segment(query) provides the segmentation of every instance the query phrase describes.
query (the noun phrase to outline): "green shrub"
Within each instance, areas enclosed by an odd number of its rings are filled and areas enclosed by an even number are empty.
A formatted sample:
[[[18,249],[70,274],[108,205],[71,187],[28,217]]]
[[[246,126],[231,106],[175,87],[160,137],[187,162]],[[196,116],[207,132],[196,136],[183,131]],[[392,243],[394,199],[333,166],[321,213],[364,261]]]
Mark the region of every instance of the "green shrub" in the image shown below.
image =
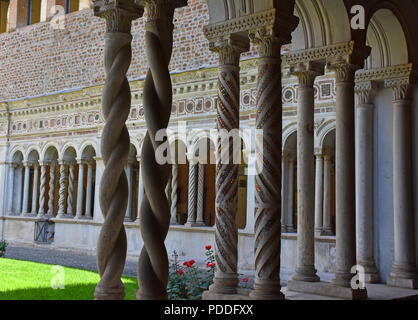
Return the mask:
[[[205,261],[206,265],[206,270],[202,270],[197,267],[194,260],[185,261],[181,264],[178,258],[176,251],[173,252],[173,261],[170,268],[169,279],[167,290],[170,300],[200,300],[204,291],[208,290],[209,286],[213,283],[214,271],[215,270],[214,255],[211,246],[206,246],[206,251],[205,253],[206,257]]]
[[[4,256],[4,255],[6,251],[6,249],[8,245],[7,241],[3,240],[0,240],[0,257]]]

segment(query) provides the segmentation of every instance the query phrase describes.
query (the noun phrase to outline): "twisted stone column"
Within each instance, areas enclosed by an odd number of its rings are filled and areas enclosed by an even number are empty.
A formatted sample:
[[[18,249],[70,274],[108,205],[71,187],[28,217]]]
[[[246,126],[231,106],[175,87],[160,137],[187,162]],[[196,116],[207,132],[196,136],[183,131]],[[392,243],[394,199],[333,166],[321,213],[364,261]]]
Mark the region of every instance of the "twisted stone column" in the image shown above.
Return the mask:
[[[215,235],[215,254],[216,266],[214,280],[214,284],[210,287],[210,291],[217,294],[235,294],[237,283],[237,248],[238,236],[236,222],[236,217],[238,206],[238,176],[239,164],[234,163],[234,146],[230,144],[229,134],[232,134],[236,143],[234,133],[239,127],[239,102],[240,92],[239,69],[240,54],[248,50],[249,45],[247,40],[232,35],[228,36],[212,44],[212,50],[218,53],[219,59],[218,92],[217,119],[217,126],[220,136],[218,137],[216,158],[217,164],[216,170]]]
[[[314,232],[315,218],[315,196],[314,192],[315,188],[314,151],[314,114],[315,102],[313,85],[316,77],[323,74],[324,70],[324,64],[313,62],[295,64],[290,67],[290,73],[297,76],[299,81],[298,95],[297,130],[297,173],[298,211],[297,230],[298,234],[297,243],[297,262],[294,275],[291,279],[299,281],[315,282],[319,281],[314,265],[315,261],[315,236]]]
[[[65,201],[67,182],[67,177],[66,164],[65,162],[60,160],[59,162],[60,168],[60,179],[59,196],[59,200],[58,217],[61,218],[64,216],[65,212]]]
[[[148,19],[146,25],[146,31],[145,40],[149,65],[149,70],[145,81],[144,92],[144,100],[145,117],[148,130],[143,144],[141,160],[143,179],[145,190],[140,215],[140,226],[144,245],[139,258],[138,269],[138,286],[137,299],[167,299],[168,268],[169,270],[168,257],[164,242],[168,232],[170,221],[170,208],[165,192],[165,188],[168,182],[171,169],[171,164],[158,165],[155,158],[157,148],[168,141],[156,141],[155,137],[158,130],[166,130],[170,119],[172,104],[172,86],[168,66],[172,55],[173,35],[173,17],[175,8],[186,5],[188,1],[146,0],[144,2],[147,8]]]
[[[197,216],[195,225],[200,226],[204,226],[204,183],[205,169],[205,165],[203,164],[199,164],[198,167],[198,173],[197,194]]]
[[[282,199],[281,226],[281,231],[282,233],[286,233],[287,215],[288,206],[287,203],[288,193],[289,182],[288,184],[289,176],[289,165],[288,156],[286,152],[283,152],[282,155]]]
[[[364,267],[366,283],[375,283],[379,282],[379,277],[374,257],[374,223],[373,196],[373,111],[374,107],[373,102],[373,96],[376,85],[374,82],[365,82],[361,83],[357,83],[355,87],[356,93],[359,99],[356,110],[357,120],[357,134],[356,167],[357,173],[356,190],[357,226],[357,259],[358,265]]]
[[[30,166],[31,164],[26,161],[24,163],[25,172],[24,173],[24,185],[23,204],[22,215],[27,215],[29,212],[29,192],[30,172]]]
[[[316,165],[315,188],[315,233],[318,237],[321,234],[323,225],[323,196],[324,174],[323,176],[324,163],[322,154],[316,154]]]
[[[48,215],[52,217],[53,215],[54,217],[54,202],[55,182],[55,173],[56,163],[53,161],[51,161],[50,164],[50,171],[49,188],[48,199]]]
[[[251,298],[259,300],[270,300],[285,299],[281,292],[280,275],[281,233],[281,182],[282,174],[281,170],[282,154],[282,132],[281,128],[282,122],[281,67],[281,61],[280,51],[281,45],[278,38],[263,29],[249,36],[257,46],[260,56],[258,65],[256,129],[262,131],[262,141],[257,141],[256,146],[257,163],[262,165],[262,169],[255,177],[255,238],[254,242],[255,264],[255,277],[254,290],[250,293]]]
[[[131,33],[131,22],[142,15],[143,9],[132,0],[110,0],[105,3],[99,2],[94,2],[94,11],[95,15],[106,19],[105,49],[104,58],[106,77],[102,98],[102,109],[105,120],[105,126],[102,133],[101,147],[105,168],[101,179],[99,201],[104,220],[98,239],[97,250],[97,264],[100,277],[100,281],[96,287],[94,295],[96,299],[123,299],[125,295],[124,285],[120,279],[124,268],[127,247],[125,230],[123,224],[128,198],[128,186],[124,168],[128,160],[130,145],[129,133],[125,124],[130,112],[131,100],[130,89],[126,74],[130,65],[132,52],[131,45],[132,38]]]
[[[188,218],[186,224],[186,226],[191,227],[196,221],[195,211],[196,205],[196,180],[197,164],[190,160],[189,165],[189,171],[188,192]]]
[[[39,206],[38,216],[42,217],[45,213],[44,206],[45,206],[45,202],[46,182],[46,169],[47,163],[43,161],[39,161],[41,168],[41,174],[40,187]]]
[[[69,170],[68,185],[67,208],[67,215],[70,217],[74,217],[73,201],[74,189],[74,169],[75,165],[72,161],[69,165]]]
[[[31,213],[32,215],[36,215],[38,211],[37,210],[38,198],[38,194],[39,174],[39,166],[35,162],[34,167],[33,187],[32,196],[32,202]]]
[[[411,141],[412,137],[411,122],[412,94],[409,79],[400,79],[402,80],[387,81],[386,86],[392,88],[394,93],[393,108],[393,188],[394,210],[394,260],[390,275],[387,279],[387,284],[391,286],[402,287],[413,289],[418,289],[418,277],[416,261],[414,219],[412,187],[412,146]]]
[[[173,163],[172,167],[172,171],[171,192],[171,216],[170,225],[174,225],[178,224],[177,219],[177,212],[178,192],[178,165]]]
[[[351,280],[353,276],[351,272],[351,268],[356,265],[356,244],[355,221],[355,145],[354,110],[355,106],[354,97],[354,75],[358,67],[341,60],[333,63],[328,66],[335,71],[336,77],[337,94],[336,101],[336,156],[335,160],[336,168],[336,273],[334,278],[332,284],[343,287],[351,287]]]

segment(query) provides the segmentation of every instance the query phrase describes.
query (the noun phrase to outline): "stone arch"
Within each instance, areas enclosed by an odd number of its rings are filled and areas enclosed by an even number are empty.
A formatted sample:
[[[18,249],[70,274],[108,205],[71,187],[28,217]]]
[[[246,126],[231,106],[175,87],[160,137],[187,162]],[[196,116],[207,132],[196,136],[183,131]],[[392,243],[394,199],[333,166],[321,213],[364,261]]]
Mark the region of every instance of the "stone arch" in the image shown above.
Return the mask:
[[[77,152],[77,156],[80,158],[83,158],[83,153],[87,152],[91,153],[94,153],[94,157],[98,155],[98,148],[96,142],[91,140],[87,140],[87,141],[82,142],[79,148],[77,149],[76,147]],[[87,148],[87,151],[86,150]]]
[[[335,119],[332,119],[325,122],[319,127],[317,131],[318,143],[318,148],[321,149],[323,148],[323,143],[324,139],[328,133],[336,128],[336,123]]]
[[[41,154],[41,161],[56,160],[59,158],[59,151],[57,150],[60,150],[58,143],[52,142],[47,143],[42,149]]]
[[[292,34],[292,50],[300,50],[318,47],[322,47],[328,45],[346,42],[351,40],[351,33],[349,17],[343,0],[325,0],[321,1],[311,0],[296,0],[294,15],[301,19],[299,24]]]
[[[9,157],[9,162],[18,163],[15,161],[18,161],[20,163],[25,159],[24,156],[25,153],[23,148],[20,146],[15,146],[11,151]]]
[[[408,45],[406,35],[400,21],[392,10],[385,8],[381,8],[374,12],[369,22],[366,37],[366,44],[372,48],[370,56],[366,60],[365,69],[382,68],[397,65],[407,64],[409,61]]]
[[[27,161],[31,161],[31,153],[32,155],[36,153],[37,157],[38,157],[37,162],[40,158],[40,153],[41,153],[39,149],[35,146],[30,146],[26,151],[24,158]]]

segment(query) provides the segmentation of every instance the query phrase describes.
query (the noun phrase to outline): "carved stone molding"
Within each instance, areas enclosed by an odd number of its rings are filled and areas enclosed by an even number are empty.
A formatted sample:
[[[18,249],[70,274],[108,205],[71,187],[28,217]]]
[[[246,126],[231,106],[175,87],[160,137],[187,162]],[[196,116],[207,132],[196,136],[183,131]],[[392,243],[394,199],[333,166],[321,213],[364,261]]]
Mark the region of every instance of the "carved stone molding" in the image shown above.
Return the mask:
[[[390,67],[372,69],[366,70],[359,70],[356,74],[355,78],[356,82],[363,82],[377,80],[396,79],[408,77],[414,74],[413,68],[413,64],[404,64],[406,65],[388,66]]]
[[[340,60],[345,60],[346,63],[351,64],[355,64],[359,66],[360,69],[363,65],[365,60],[370,53],[370,47],[363,47],[356,45],[354,41],[348,41],[350,42],[345,42],[322,47],[314,48],[292,52],[284,55],[284,60],[288,65],[295,64],[300,62],[313,61],[326,61],[330,63]]]
[[[354,82],[355,78],[355,72],[361,68],[357,65],[352,64],[348,63],[345,59],[339,59],[334,61],[327,64],[327,68],[334,71],[335,72],[336,80],[337,83],[350,82]]]
[[[373,103],[373,99],[375,94],[377,90],[381,87],[377,81],[365,81],[363,82],[356,82],[355,87],[355,92],[359,99],[359,105],[368,105]]]

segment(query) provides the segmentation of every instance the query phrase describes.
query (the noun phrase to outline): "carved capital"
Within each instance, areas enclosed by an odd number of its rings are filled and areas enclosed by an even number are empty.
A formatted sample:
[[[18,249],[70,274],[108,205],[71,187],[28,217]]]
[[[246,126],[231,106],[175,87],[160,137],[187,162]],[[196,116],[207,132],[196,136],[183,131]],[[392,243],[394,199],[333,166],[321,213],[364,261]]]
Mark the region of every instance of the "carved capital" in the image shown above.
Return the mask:
[[[279,58],[280,54],[281,44],[279,39],[274,33],[273,29],[269,27],[263,27],[249,32],[249,37],[252,43],[256,45],[259,53],[260,57],[266,57]]]
[[[241,53],[245,52],[249,50],[249,41],[242,37],[235,35],[231,35],[219,38],[212,42],[210,42],[210,50],[218,53],[219,57],[219,63],[221,66],[224,65],[239,66],[240,57]]]
[[[106,19],[106,28],[107,32],[120,32],[130,34],[131,30],[131,21],[143,16],[144,8],[137,1],[133,0],[93,0],[94,14],[96,16]]]
[[[392,79],[388,80],[385,81],[385,87],[390,88],[393,90],[394,97],[394,101],[405,100],[410,100],[412,99],[411,92],[412,85],[409,77],[405,77],[407,78]]]
[[[187,0],[139,0],[139,4],[147,8],[147,23],[151,23],[157,20],[166,20],[171,24],[173,19],[175,9],[182,7],[187,5]]]
[[[334,71],[336,76],[336,82],[339,83],[350,82],[354,82],[355,76],[355,72],[361,68],[357,65],[351,64],[346,62],[345,59],[338,59],[334,61],[327,64],[327,68]]]
[[[312,61],[307,62],[302,62],[295,64],[291,65],[289,69],[289,75],[293,75],[298,77],[300,87],[313,87],[314,82],[316,77],[324,74],[324,63]]]
[[[356,82],[355,87],[355,92],[359,100],[359,106],[372,104],[373,103],[373,99],[376,92],[379,88],[380,87],[378,82],[374,81],[366,81],[362,82]]]

